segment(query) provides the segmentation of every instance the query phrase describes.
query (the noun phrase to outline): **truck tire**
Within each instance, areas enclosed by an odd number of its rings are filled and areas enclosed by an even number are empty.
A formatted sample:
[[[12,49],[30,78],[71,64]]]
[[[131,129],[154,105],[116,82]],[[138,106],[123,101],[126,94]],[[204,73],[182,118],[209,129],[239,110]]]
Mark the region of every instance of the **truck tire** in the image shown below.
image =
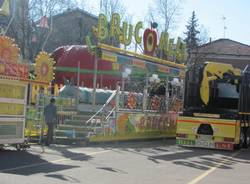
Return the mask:
[[[248,127],[246,131],[246,141],[245,139],[247,147],[249,147],[250,145],[250,127]]]
[[[244,140],[242,148],[243,147],[244,148],[248,148],[248,147],[250,143],[249,140],[250,142],[249,128],[248,127],[244,127],[243,129],[242,127],[242,132],[244,135]]]
[[[244,128],[241,128],[240,136],[240,140],[239,144],[235,145],[235,149],[240,149],[244,147],[245,137]]]
[[[20,144],[16,144],[15,146],[17,151],[21,151],[21,145]]]

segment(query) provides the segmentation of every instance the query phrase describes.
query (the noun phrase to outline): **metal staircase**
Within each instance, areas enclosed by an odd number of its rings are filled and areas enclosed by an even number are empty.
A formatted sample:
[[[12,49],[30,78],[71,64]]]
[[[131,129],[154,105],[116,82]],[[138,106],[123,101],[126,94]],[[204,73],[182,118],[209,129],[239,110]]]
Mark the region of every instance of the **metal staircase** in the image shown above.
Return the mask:
[[[115,107],[110,103],[115,101],[116,94],[120,93],[119,92],[119,89],[113,93],[109,98],[105,104],[96,112],[97,111],[78,111],[74,114],[71,115],[64,119],[62,123],[59,124],[55,130],[54,139],[55,143],[60,144],[83,144],[87,142],[90,135],[104,134],[105,132],[105,128],[107,125],[109,117],[115,112]],[[90,107],[91,109],[91,104]]]
[[[63,144],[72,144],[83,143],[87,141],[88,134],[92,131],[93,127],[94,126],[89,123],[85,123],[93,116],[93,113],[89,112],[88,113],[72,115],[72,116],[64,120],[63,124],[59,124],[55,130],[55,135],[54,139],[56,143]]]

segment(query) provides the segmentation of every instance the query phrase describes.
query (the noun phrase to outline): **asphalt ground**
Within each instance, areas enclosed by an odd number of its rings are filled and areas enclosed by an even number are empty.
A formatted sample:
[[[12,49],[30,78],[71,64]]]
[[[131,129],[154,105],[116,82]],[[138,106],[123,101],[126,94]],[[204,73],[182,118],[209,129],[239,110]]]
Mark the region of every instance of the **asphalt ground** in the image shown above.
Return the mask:
[[[69,183],[104,184],[202,184],[249,184],[250,159],[250,149],[245,149],[234,151],[227,151],[180,147],[175,145],[175,140],[157,140],[155,141],[105,143],[92,145],[85,147],[79,146],[52,145],[49,147],[43,147],[39,145],[32,145],[30,149],[18,152],[11,148],[0,151],[0,184],[60,184]]]

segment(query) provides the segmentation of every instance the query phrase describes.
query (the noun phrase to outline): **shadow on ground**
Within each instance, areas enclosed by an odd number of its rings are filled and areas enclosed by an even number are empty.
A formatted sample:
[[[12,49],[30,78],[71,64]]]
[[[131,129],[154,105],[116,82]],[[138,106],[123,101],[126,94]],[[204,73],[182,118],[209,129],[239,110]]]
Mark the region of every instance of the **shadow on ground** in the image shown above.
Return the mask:
[[[121,155],[125,151],[132,153],[137,154],[144,156],[149,160],[156,164],[164,164],[164,162],[171,162],[175,164],[197,169],[202,170],[207,170],[213,167],[216,167],[222,169],[232,169],[232,166],[238,163],[244,163],[250,165],[250,149],[245,149],[233,151],[213,150],[209,149],[193,148],[180,147],[175,145],[175,139],[168,139],[164,140],[149,141],[133,142],[123,142],[105,143],[101,143],[94,146],[105,148],[112,149],[117,152],[121,152]]]
[[[177,152],[172,152],[159,155],[157,155],[149,156],[148,159],[154,162],[160,163],[162,161],[168,161],[173,163],[177,165],[180,165],[197,169],[202,170],[207,170],[213,167],[216,167],[222,169],[232,169],[232,166],[238,163],[242,163],[249,164],[250,166],[250,149],[237,151],[233,151],[213,150],[209,149],[191,148],[186,148],[182,148]]]
[[[0,151],[0,172],[5,173],[23,175],[31,175],[41,173],[49,174],[50,173],[80,167],[68,164],[61,164],[66,163],[70,160],[85,161],[89,161],[92,157],[88,155],[81,153],[76,153],[70,151],[69,147],[61,147],[53,146],[48,149],[52,152],[46,152],[46,159],[44,152],[22,151],[4,150]],[[55,177],[65,180],[64,176],[61,176],[52,174],[47,177]]]

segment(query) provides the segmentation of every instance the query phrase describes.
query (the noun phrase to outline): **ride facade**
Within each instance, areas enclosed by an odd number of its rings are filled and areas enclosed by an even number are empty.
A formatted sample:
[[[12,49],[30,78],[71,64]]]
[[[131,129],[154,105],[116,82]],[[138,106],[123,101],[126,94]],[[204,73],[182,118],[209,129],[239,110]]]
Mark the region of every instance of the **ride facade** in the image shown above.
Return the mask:
[[[107,37],[104,17],[100,14],[97,28],[93,28],[94,35],[98,37],[99,43],[96,45],[91,45],[88,37],[85,39],[89,46],[68,46],[57,49],[52,55],[56,61],[55,68],[55,83],[60,84],[64,81],[68,81],[68,85],[61,89],[58,96],[76,98],[76,112],[69,117],[64,118],[64,113],[62,116],[58,132],[58,137],[64,137],[68,136],[72,138],[78,135],[87,135],[90,141],[100,141],[111,140],[164,137],[175,136],[176,124],[176,118],[182,106],[182,89],[185,66],[174,62],[161,59],[155,56],[156,51],[157,35],[155,29],[151,28],[145,30],[144,35],[140,37],[138,30],[142,29],[139,22],[135,27],[138,44],[143,37],[144,41],[144,48],[145,52],[141,53],[134,52],[126,49],[129,42],[124,43],[125,36],[128,40],[129,35],[124,35],[124,38],[120,40],[120,43],[126,45],[124,49],[102,43]],[[119,16],[116,14],[112,16],[113,23],[110,28],[113,32],[115,38],[119,31],[118,24]],[[165,43],[163,37],[167,39],[167,34],[163,33],[159,44],[164,51],[167,52]],[[176,45],[181,48],[182,44],[178,38]],[[176,49],[178,57],[181,58],[181,50]],[[169,42],[168,52],[173,46],[173,42]],[[176,57],[176,53],[172,52]]]

